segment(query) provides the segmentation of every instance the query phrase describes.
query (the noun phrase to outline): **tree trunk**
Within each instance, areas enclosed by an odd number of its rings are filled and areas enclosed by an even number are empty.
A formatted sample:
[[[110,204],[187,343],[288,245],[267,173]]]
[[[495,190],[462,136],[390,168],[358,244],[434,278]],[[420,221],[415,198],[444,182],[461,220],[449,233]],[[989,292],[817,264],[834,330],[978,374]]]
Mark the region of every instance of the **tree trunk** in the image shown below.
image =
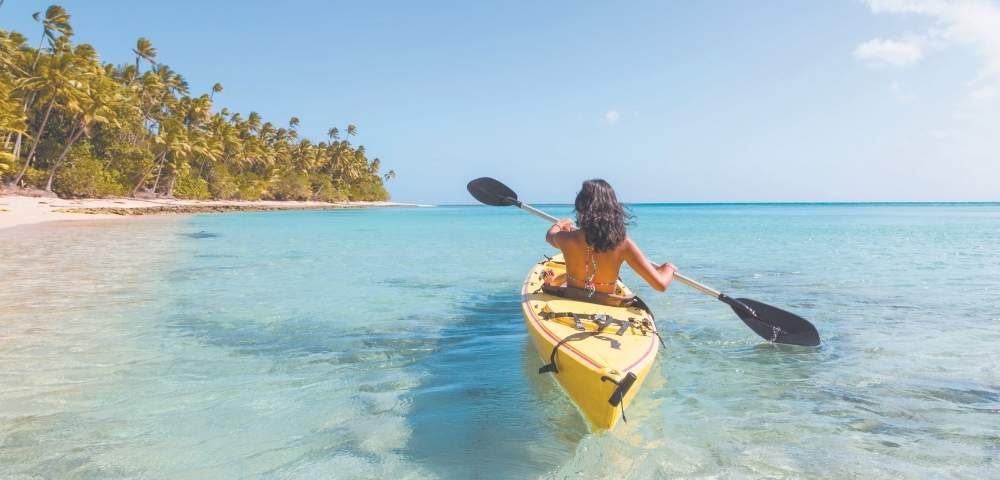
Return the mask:
[[[21,133],[18,133],[15,142],[14,147],[12,151],[12,155],[14,160],[19,160],[22,141],[22,137]],[[10,185],[16,185],[16,182],[14,182]]]
[[[134,196],[139,190],[145,182],[146,178],[151,172],[144,172],[143,174],[132,191],[131,195]],[[166,151],[160,155],[165,158]],[[157,160],[157,164],[158,162],[160,160]]]
[[[208,160],[206,159],[199,164],[199,168],[197,176],[200,179],[203,173],[204,169],[204,167],[208,164]]]
[[[42,46],[46,37],[45,33],[47,29],[43,26],[43,33],[39,41],[38,47],[36,49],[36,54],[34,59],[32,63],[30,71],[34,73],[37,63],[40,58],[42,51]]]
[[[46,184],[45,191],[50,192],[52,191],[52,186],[55,174],[58,167],[58,164],[52,166],[52,168]]]
[[[158,185],[159,181],[161,177],[162,171],[165,165],[166,161],[166,155],[164,152],[163,157],[158,168],[156,177],[153,184],[152,191],[155,195]]]
[[[20,155],[22,143],[23,134],[19,131],[16,135],[16,139],[12,153],[14,161],[16,162],[20,159]],[[23,173],[26,171],[27,165],[22,171],[15,179],[11,184],[15,186],[20,182],[21,177],[23,177]]]
[[[49,103],[41,125],[40,125],[31,149],[23,167],[13,182],[16,186],[22,179],[30,165],[36,151],[37,147],[41,140],[42,134],[54,105],[55,99],[51,99]]]
[[[43,27],[43,34],[39,41],[39,45],[36,49],[36,54],[30,69],[33,75],[42,51],[41,49],[45,36],[45,30]],[[16,137],[15,146],[13,152],[13,156],[15,161],[19,160],[21,147],[24,133],[18,132]],[[20,182],[26,172],[31,160],[30,154],[29,157],[21,171],[12,183],[16,187]],[[37,91],[32,93],[28,100],[23,107],[23,111],[27,114],[37,95]],[[52,102],[50,102],[48,110],[46,114],[45,121],[48,117],[48,112],[52,107]],[[43,127],[45,122],[43,120]],[[36,141],[37,144],[37,136]]]
[[[143,172],[139,180],[133,189],[131,193],[131,196],[135,196],[144,183],[147,176],[148,176],[148,172]]]
[[[171,175],[169,183],[167,189],[166,196],[169,198],[173,198],[173,192],[175,184],[177,178],[176,174],[172,175]]]
[[[71,131],[69,139],[61,154],[53,165],[44,190],[51,192],[54,178],[56,171],[62,164],[72,147],[76,142],[81,137],[85,130],[81,124],[76,123]]]

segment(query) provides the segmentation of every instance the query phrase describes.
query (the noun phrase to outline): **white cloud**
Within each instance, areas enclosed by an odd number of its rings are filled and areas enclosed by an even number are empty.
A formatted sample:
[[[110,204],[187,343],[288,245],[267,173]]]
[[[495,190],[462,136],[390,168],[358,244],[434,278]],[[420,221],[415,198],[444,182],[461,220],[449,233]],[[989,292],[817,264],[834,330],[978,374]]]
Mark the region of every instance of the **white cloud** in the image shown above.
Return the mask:
[[[618,111],[614,110],[609,110],[604,114],[604,118],[607,123],[612,125],[618,123],[620,119],[620,115]]]
[[[854,56],[859,59],[877,65],[886,65],[896,67],[904,67],[917,62],[922,58],[923,52],[920,46],[915,43],[907,41],[888,40],[876,38],[859,45],[854,52]]]
[[[942,125],[936,137],[942,139],[957,139],[952,146],[960,146],[976,157],[993,156],[1000,147],[1000,136],[995,135],[1000,123],[1000,76],[1000,1],[992,0],[865,0],[872,13],[906,16],[928,21],[921,31],[909,34],[908,38],[920,44],[928,55],[948,49],[965,49],[979,59],[977,71],[970,72],[968,80],[954,89],[963,91],[964,98],[954,104],[950,124]],[[899,93],[906,94],[905,89],[891,88],[895,97],[899,99]]]
[[[984,63],[977,82],[1000,83],[1000,3],[987,0],[866,0],[873,13],[910,14],[925,16],[933,22],[933,26],[925,31],[922,36],[927,42],[942,46],[956,45],[971,49]]]
[[[1000,31],[1000,0],[864,0],[874,14],[899,16],[909,21],[923,21],[923,25],[916,24],[904,38],[920,47],[929,60],[933,55],[957,54],[960,50],[970,53],[978,62],[967,75],[967,80],[954,86],[953,91],[940,91],[940,99],[953,99],[957,90],[961,97],[953,102],[951,116],[939,115],[928,132],[938,148],[957,164],[963,164],[969,172],[995,172],[996,152],[1000,150],[1000,137],[996,133],[1000,127]],[[890,88],[891,95],[902,102],[910,92],[900,83],[894,83]]]

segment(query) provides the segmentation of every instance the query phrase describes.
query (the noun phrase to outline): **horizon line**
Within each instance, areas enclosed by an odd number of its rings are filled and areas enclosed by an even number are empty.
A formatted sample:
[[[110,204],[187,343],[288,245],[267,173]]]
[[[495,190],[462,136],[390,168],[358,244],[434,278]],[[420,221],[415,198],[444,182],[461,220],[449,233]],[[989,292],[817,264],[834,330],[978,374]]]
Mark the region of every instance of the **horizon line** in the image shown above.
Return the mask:
[[[749,206],[758,205],[770,205],[774,206],[791,205],[912,205],[916,206],[921,205],[1000,205],[1000,200],[978,200],[962,201],[948,200],[892,201],[887,201],[727,201],[713,202],[709,201],[651,202],[620,202],[624,205],[629,206],[702,206],[745,205]],[[439,203],[434,206],[489,206],[479,203]],[[531,205],[568,206],[574,205],[572,203],[558,202],[536,202]]]

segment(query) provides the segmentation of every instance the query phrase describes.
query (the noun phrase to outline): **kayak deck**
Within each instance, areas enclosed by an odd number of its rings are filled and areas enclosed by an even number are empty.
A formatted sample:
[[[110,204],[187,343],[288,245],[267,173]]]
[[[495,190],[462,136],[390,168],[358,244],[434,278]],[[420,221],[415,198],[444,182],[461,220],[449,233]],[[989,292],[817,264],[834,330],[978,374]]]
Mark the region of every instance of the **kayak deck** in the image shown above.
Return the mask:
[[[654,362],[657,351],[657,339],[652,315],[647,311],[634,307],[613,307],[559,297],[542,292],[543,274],[548,269],[558,276],[566,271],[561,254],[537,264],[529,271],[522,288],[522,307],[527,329],[543,362],[595,430],[610,429],[614,426],[636,394]],[[630,295],[631,291],[619,281],[619,288],[624,295]]]

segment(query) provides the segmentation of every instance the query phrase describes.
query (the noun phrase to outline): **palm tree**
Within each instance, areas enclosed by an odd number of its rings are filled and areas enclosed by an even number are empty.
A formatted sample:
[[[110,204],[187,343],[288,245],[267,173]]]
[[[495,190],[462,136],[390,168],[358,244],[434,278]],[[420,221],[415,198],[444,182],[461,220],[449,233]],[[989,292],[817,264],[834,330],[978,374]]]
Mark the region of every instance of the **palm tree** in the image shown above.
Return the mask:
[[[19,102],[17,102],[5,95],[0,95],[0,130],[7,133],[4,143],[4,148],[6,148],[11,134],[21,134],[25,133],[27,128],[26,121],[23,110]],[[0,151],[0,173],[2,173],[10,168],[15,159],[13,154],[6,151]],[[8,85],[3,85],[2,90],[8,90]]]
[[[280,131],[284,135],[284,129],[275,129],[271,122],[266,122],[261,125],[258,133],[258,137],[265,142],[268,142],[274,139],[273,137]]]
[[[357,127],[353,124],[348,124],[346,130],[347,137],[348,139],[352,136],[356,136],[357,134]]]
[[[153,68],[156,75],[169,92],[175,94],[188,94],[188,85],[183,76],[172,70],[168,65],[162,64],[155,64]]]
[[[257,112],[251,111],[247,118],[247,126],[250,132],[256,133],[260,129],[261,125],[261,116]]]
[[[137,38],[136,47],[131,51],[136,54],[135,61],[135,68],[137,72],[140,70],[140,60],[145,60],[151,64],[151,67],[156,65],[155,63],[155,59],[157,55],[157,50],[153,47],[151,41],[144,37]]]
[[[52,5],[47,8],[43,18],[41,12],[35,12],[31,17],[36,21],[40,22],[43,26],[42,35],[32,67],[33,71],[41,54],[41,42],[48,38],[50,47],[54,48],[55,41],[59,38],[72,36],[73,30],[69,22],[70,18],[69,14],[60,5]]]
[[[196,154],[196,160],[200,159],[201,161],[198,166],[198,175],[200,178],[206,166],[217,162],[225,156],[225,147],[222,136],[218,134],[218,125],[217,116],[212,118],[200,129],[195,131],[193,135],[193,150]]]
[[[181,123],[175,119],[169,119],[162,124],[163,128],[161,134],[156,137],[155,144],[155,148],[158,152],[156,165],[157,173],[152,187],[150,191],[155,194],[159,184],[164,169],[167,165],[168,161],[173,160],[177,165],[186,160],[188,155],[191,151],[191,145],[188,138],[187,131]],[[136,192],[141,185],[145,182],[140,182],[136,188]]]
[[[115,76],[119,78],[127,85],[133,85],[139,78],[138,71],[134,65],[123,65],[108,75],[111,76]]]
[[[62,152],[56,161],[52,163],[49,176],[45,187],[45,191],[51,191],[54,178],[57,170],[63,163],[74,144],[84,135],[89,135],[94,124],[114,121],[115,112],[114,107],[123,98],[117,91],[120,86],[110,78],[99,74],[100,68],[96,61],[96,53],[82,48],[88,45],[81,45],[77,50],[77,59],[81,64],[81,71],[77,81],[80,86],[80,94],[72,102],[67,102],[66,111],[73,114],[73,123],[65,145]]]
[[[214,94],[223,92],[223,86],[222,84],[217,82],[212,86],[211,93],[209,99],[214,101]]]
[[[139,37],[133,50],[136,62],[118,66],[100,62],[90,45],[73,45],[68,13],[57,5],[33,16],[42,26],[42,37],[37,49],[29,47],[20,33],[0,31],[0,171],[20,184],[33,167],[46,169],[45,189],[76,189],[77,180],[91,181],[89,167],[102,169],[99,188],[88,192],[115,191],[124,178],[134,195],[141,189],[169,197],[182,179],[208,183],[213,195],[227,198],[246,186],[252,190],[240,197],[267,198],[333,198],[322,189],[337,188],[352,192],[351,196],[383,198],[382,181],[396,176],[393,170],[380,177],[380,159],[367,160],[365,146],[351,147],[350,140],[359,133],[356,125],[350,123],[343,132],[335,127],[327,130],[328,141],[316,143],[299,135],[300,118],[290,117],[286,128],[279,127],[251,111],[245,118],[224,108],[213,113],[214,95],[224,90],[218,82],[205,95],[191,95],[183,76],[156,60],[157,52],[148,39]],[[81,170],[66,171],[78,159],[100,160],[80,165]],[[30,148],[26,156],[20,154],[24,142]],[[143,60],[151,65],[146,71],[140,71]]]
[[[33,160],[39,144],[40,144],[52,112],[60,103],[67,104],[75,103],[80,94],[78,88],[80,84],[79,79],[78,63],[73,52],[60,47],[54,54],[44,57],[38,66],[38,75],[25,82],[25,86],[36,92],[45,104],[43,118],[34,136],[34,141],[21,170],[13,182],[16,185],[22,180]]]
[[[21,65],[21,61],[25,58],[23,54],[24,37],[15,33],[7,34],[0,32],[0,132],[5,132],[4,149],[8,146],[12,135],[27,133],[26,114],[19,96],[21,92],[16,92],[17,83],[29,76],[27,72]],[[14,160],[13,155],[3,150],[0,154],[0,170],[6,170],[7,163]]]
[[[396,174],[394,170],[390,169],[388,172],[383,175],[384,180],[386,181],[394,179],[396,176]]]
[[[32,18],[42,24],[42,35],[33,61],[29,70],[31,74],[35,74],[35,70],[42,53],[41,45],[44,40],[49,39],[50,50],[54,53],[56,46],[56,41],[61,38],[67,39],[72,36],[73,30],[69,22],[70,16],[61,6],[53,5],[47,8],[43,18],[41,12],[33,13]],[[24,133],[18,131],[16,138],[12,155],[14,161],[19,160]],[[35,102],[37,95],[33,92],[23,106],[23,112],[26,116],[28,111]],[[26,167],[18,176],[14,184],[18,183],[26,170]]]

